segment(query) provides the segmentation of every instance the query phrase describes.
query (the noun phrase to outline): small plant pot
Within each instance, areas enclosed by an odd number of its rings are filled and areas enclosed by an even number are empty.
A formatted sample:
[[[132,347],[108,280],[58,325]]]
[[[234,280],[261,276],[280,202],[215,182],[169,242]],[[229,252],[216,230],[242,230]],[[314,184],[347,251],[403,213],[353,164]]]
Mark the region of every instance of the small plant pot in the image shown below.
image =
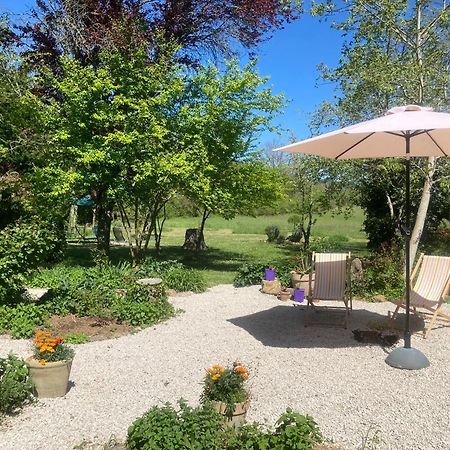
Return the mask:
[[[67,392],[68,385],[72,362],[72,360],[66,361],[47,362],[45,365],[41,365],[37,360],[31,357],[25,361],[29,371],[30,377],[34,387],[34,395],[40,398],[54,398],[64,396]]]
[[[215,401],[211,402],[213,409],[221,415],[222,414],[225,425],[231,427],[238,427],[244,424],[247,411],[249,404],[248,399],[247,401],[235,404],[234,410],[232,415],[230,417],[227,413],[227,405],[225,402]]]
[[[265,268],[265,280],[268,281],[274,281],[276,277],[276,273],[275,269],[269,268]]]
[[[287,301],[291,299],[291,292],[288,290],[282,290],[279,295],[279,299],[282,301]]]
[[[293,300],[296,302],[300,303],[304,302],[305,296],[305,291],[302,289],[294,289]]]

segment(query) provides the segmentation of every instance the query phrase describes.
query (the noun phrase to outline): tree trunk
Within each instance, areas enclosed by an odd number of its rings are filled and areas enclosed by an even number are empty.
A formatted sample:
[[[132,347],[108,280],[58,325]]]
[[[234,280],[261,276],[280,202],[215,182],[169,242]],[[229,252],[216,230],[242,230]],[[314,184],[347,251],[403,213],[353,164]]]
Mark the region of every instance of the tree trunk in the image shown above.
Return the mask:
[[[97,229],[97,250],[105,256],[109,258],[110,244],[110,237],[112,217],[111,213],[112,209],[112,206],[109,200],[108,201],[106,190],[100,189],[92,192],[92,197],[96,203]]]
[[[436,165],[437,157],[430,157],[428,160],[428,166],[421,198],[413,230],[411,235],[410,256],[410,267],[412,268],[423,231],[428,209],[430,201],[434,174],[436,170]]]
[[[187,229],[185,233],[185,241],[182,248],[186,250],[194,251],[205,250],[208,248],[205,243],[201,238],[201,232],[199,228],[193,229]]]
[[[206,221],[210,215],[210,211],[208,211],[205,207],[203,214],[201,224],[199,230],[199,237],[197,240],[196,245],[196,249],[197,251],[201,250],[205,250],[208,248],[205,242],[204,237],[204,230]]]

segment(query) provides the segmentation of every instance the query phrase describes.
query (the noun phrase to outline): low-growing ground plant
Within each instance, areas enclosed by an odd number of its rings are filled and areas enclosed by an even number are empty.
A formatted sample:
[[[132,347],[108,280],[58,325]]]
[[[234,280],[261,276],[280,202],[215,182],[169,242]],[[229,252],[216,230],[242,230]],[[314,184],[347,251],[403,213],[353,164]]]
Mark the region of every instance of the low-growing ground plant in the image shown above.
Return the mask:
[[[6,358],[0,358],[0,421],[2,415],[12,413],[23,406],[28,402],[31,401],[32,395],[32,385],[28,376],[28,370],[23,360],[20,359],[13,354],[9,354]]]
[[[133,326],[150,326],[167,319],[175,315],[175,310],[173,306],[168,300],[166,294],[156,298],[152,297],[149,287],[137,285],[128,290],[124,296],[116,296],[111,306],[111,315],[120,322],[126,322]]]
[[[155,406],[140,418],[135,421],[128,430],[127,449],[132,450],[160,450],[164,449],[191,450],[222,450],[223,438],[221,416],[208,407],[199,406],[193,409],[180,399],[178,410],[169,404],[162,407]]]
[[[166,449],[191,450],[312,450],[314,445],[322,441],[321,432],[312,417],[301,415],[288,408],[281,416],[275,424],[275,429],[267,429],[258,423],[246,424],[239,428],[224,427],[221,416],[207,405],[191,408],[181,399],[177,410],[169,404],[162,407],[156,406],[134,422],[128,430],[127,449],[132,450],[162,450]]]
[[[204,278],[199,270],[189,269],[182,267],[184,268],[171,268],[162,276],[166,286],[171,289],[181,292],[191,291],[194,292],[204,292],[207,287],[206,282]]]
[[[68,344],[82,344],[86,343],[90,341],[90,337],[87,334],[83,333],[71,332],[64,335],[64,342]]]

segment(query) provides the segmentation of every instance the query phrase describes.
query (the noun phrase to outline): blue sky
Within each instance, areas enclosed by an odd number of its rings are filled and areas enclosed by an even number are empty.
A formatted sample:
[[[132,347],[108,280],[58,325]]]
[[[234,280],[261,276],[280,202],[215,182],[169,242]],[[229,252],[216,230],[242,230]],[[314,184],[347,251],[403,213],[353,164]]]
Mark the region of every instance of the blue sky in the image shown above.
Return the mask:
[[[283,93],[290,102],[284,113],[275,122],[286,129],[290,129],[295,137],[299,140],[309,136],[308,125],[309,115],[321,101],[333,98],[332,86],[317,82],[317,65],[322,62],[329,66],[335,66],[339,58],[342,40],[338,32],[331,29],[329,23],[320,23],[317,19],[304,15],[296,22],[286,25],[285,29],[276,31],[271,39],[260,46],[258,50],[259,60],[258,67],[261,75],[270,76],[269,85],[275,93]],[[34,5],[34,0],[0,0],[0,10],[15,13],[20,13],[26,11],[30,5]],[[269,144],[274,142],[278,144],[287,143],[287,133],[281,136],[265,132],[261,138],[261,145]]]

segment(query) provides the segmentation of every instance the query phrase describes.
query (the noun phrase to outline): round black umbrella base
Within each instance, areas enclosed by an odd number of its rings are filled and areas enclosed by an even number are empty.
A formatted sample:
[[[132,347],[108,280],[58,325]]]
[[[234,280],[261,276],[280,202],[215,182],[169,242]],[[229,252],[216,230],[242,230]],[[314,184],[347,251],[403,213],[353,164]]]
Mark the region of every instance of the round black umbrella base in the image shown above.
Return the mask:
[[[413,348],[399,347],[391,352],[388,356],[385,361],[390,366],[401,369],[416,370],[425,368],[429,366],[430,362],[424,354],[418,350]]]

